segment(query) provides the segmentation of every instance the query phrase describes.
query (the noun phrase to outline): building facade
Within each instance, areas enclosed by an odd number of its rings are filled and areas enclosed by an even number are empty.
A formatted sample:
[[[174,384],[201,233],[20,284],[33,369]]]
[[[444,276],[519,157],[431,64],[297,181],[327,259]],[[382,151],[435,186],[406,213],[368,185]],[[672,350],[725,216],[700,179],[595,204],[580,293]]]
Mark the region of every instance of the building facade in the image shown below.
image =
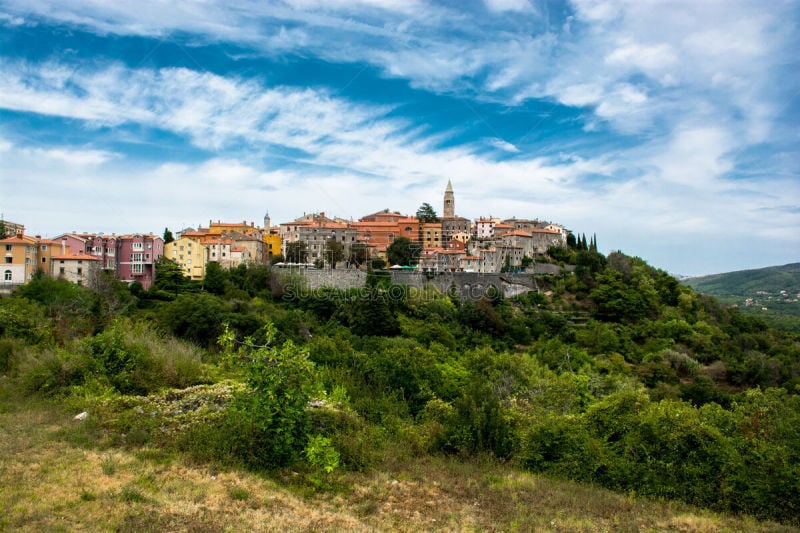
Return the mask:
[[[201,280],[204,278],[207,258],[207,247],[201,243],[182,235],[180,238],[164,245],[164,256],[169,259],[177,263],[183,271],[183,274],[193,280]]]

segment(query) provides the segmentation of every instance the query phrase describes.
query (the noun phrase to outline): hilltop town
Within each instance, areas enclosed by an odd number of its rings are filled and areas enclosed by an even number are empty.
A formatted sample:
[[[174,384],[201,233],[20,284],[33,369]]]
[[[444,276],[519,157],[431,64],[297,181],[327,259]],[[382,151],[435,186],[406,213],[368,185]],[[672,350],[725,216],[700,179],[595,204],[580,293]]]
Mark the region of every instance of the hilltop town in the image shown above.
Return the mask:
[[[114,272],[117,278],[128,283],[140,282],[145,290],[154,283],[156,272],[155,265],[161,257],[175,261],[190,279],[203,280],[208,262],[217,262],[221,268],[234,268],[240,265],[274,264],[280,267],[298,265],[305,267],[359,269],[376,260],[394,268],[412,268],[427,272],[459,272],[494,273],[509,269],[522,270],[553,247],[566,247],[569,231],[561,225],[536,219],[483,217],[472,220],[456,215],[454,189],[448,179],[442,202],[442,217],[438,216],[430,204],[424,202],[416,214],[410,215],[386,209],[364,216],[357,221],[327,216],[325,212],[306,214],[294,220],[273,225],[268,213],[261,227],[254,222],[226,222],[209,220],[208,227],[184,228],[174,234],[166,228],[163,236],[146,233],[120,234],[67,232],[52,238],[26,235],[24,225],[2,220],[4,236],[0,243],[4,247],[3,284],[8,287],[24,284],[38,271],[84,285],[99,271]],[[392,254],[392,246],[405,248],[405,255]]]

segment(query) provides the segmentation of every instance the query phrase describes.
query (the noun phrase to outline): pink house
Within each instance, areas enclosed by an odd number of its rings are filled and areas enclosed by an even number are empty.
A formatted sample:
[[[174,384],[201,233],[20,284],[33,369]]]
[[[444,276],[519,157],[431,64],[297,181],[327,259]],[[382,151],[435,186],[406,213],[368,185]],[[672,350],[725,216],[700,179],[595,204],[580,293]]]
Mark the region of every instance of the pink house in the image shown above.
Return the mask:
[[[134,234],[119,236],[117,242],[117,276],[120,280],[130,283],[137,280],[143,285],[144,289],[148,289],[155,279],[155,261],[163,255],[164,247],[163,238],[152,234]]]
[[[134,281],[140,281],[145,289],[149,288],[155,279],[155,261],[163,255],[164,243],[161,237],[150,234],[111,235],[83,233],[68,233],[55,238],[56,243],[60,243],[61,249],[61,255],[80,255],[85,254],[98,259],[101,269],[115,273],[120,280],[130,283]]]

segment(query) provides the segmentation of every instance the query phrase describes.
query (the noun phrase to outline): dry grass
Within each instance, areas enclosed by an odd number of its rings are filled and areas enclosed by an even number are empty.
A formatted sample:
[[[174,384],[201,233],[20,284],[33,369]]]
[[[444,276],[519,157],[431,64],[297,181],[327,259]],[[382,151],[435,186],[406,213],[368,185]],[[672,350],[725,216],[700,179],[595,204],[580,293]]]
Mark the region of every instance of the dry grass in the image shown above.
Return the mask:
[[[219,471],[153,450],[83,449],[56,437],[75,422],[68,416],[41,406],[27,410],[0,414],[0,530],[27,531],[367,531],[638,531],[718,532],[737,531],[797,531],[792,528],[706,512],[675,503],[650,502],[590,487],[535,477],[492,462],[461,462],[450,459],[425,458],[392,467],[392,471],[341,475],[334,492],[312,493],[290,472],[285,472],[286,482],[239,471]]]

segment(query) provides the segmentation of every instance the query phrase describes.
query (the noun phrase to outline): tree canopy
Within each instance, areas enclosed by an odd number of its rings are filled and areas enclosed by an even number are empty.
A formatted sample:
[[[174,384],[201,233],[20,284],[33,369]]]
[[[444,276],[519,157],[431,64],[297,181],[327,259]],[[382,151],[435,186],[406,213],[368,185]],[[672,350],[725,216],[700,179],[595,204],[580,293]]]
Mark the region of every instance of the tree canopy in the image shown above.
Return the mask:
[[[303,241],[297,241],[295,242],[290,242],[286,243],[286,261],[292,263],[306,263],[308,257],[307,244]]]
[[[422,204],[416,213],[417,218],[424,223],[434,223],[440,220],[435,210],[428,202]]]
[[[325,259],[331,268],[335,268],[337,263],[342,261],[345,257],[343,244],[334,238],[330,238],[326,243],[325,248]]]
[[[406,237],[397,237],[387,248],[386,252],[389,263],[393,265],[398,265],[407,266],[416,265],[419,259],[420,249],[419,243],[415,243]]]

